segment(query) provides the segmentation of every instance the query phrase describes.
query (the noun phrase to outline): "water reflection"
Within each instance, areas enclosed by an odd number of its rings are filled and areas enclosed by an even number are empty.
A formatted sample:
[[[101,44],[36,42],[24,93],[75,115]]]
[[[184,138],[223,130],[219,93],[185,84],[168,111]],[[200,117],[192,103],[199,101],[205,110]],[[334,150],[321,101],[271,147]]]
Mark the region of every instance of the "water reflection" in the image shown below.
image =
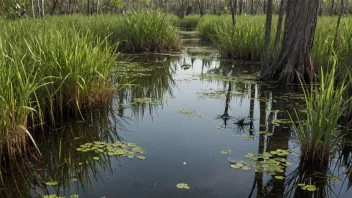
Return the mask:
[[[322,168],[305,164],[299,160],[299,148],[291,129],[288,113],[301,106],[302,102],[301,93],[294,88],[289,90],[283,87],[253,81],[258,70],[258,64],[218,59],[216,51],[208,47],[204,51],[198,46],[188,47],[180,54],[138,55],[124,55],[114,71],[117,96],[108,111],[96,111],[86,116],[84,121],[65,120],[59,128],[47,129],[48,133],[36,133],[35,137],[43,156],[34,155],[27,160],[19,161],[17,167],[5,167],[8,171],[4,179],[5,186],[0,191],[0,197],[13,197],[20,194],[24,197],[39,197],[45,194],[55,194],[68,197],[73,194],[78,194],[82,197],[143,197],[147,198],[176,197],[204,198],[209,197],[329,197],[348,197],[352,183],[351,160],[351,145],[342,143],[340,155],[331,159],[331,166]],[[143,161],[128,161],[124,158],[101,156],[99,160],[94,160],[95,153],[77,153],[76,148],[85,143],[96,141],[113,142],[117,140],[133,141],[147,150],[147,159]],[[263,155],[279,149],[293,151],[296,155],[280,156],[281,160],[289,161],[293,166],[283,166],[272,175],[265,171],[244,170],[231,168],[227,159],[245,160],[244,156],[248,153]],[[311,192],[302,190],[298,183],[311,183],[319,187],[319,191]],[[194,189],[187,191],[180,191],[175,185],[181,182],[187,183]],[[194,110],[194,117],[176,113],[179,109]],[[243,118],[249,119],[242,127],[237,120]],[[333,175],[342,178],[342,182],[332,181]],[[57,186],[47,186],[48,181],[57,181]],[[233,150],[224,156],[222,151]],[[352,139],[348,133],[345,139]]]
[[[85,121],[72,121],[67,123],[63,123],[60,128],[47,128],[45,133],[38,133],[35,137],[42,155],[36,154],[33,149],[33,153],[28,159],[28,161],[19,159],[16,167],[8,167],[11,174],[4,177],[5,179],[3,188],[0,192],[2,197],[39,197],[52,194],[63,196],[69,196],[73,194],[85,194],[105,177],[104,172],[108,172],[113,173],[112,160],[119,164],[118,157],[111,158],[101,154],[91,153],[82,153],[75,150],[83,143],[98,141],[110,142],[122,140],[119,135],[128,123],[124,118],[115,116],[111,111],[107,110],[92,111],[89,115],[85,115]],[[46,182],[57,182],[57,185],[49,186]],[[93,156],[99,156],[100,160],[94,160]],[[12,171],[17,170],[17,172]]]

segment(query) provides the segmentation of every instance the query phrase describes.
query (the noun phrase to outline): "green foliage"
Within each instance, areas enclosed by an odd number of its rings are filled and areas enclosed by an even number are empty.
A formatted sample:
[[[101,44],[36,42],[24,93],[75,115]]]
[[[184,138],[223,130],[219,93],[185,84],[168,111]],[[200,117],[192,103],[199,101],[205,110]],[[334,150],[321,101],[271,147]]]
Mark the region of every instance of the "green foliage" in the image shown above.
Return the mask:
[[[265,15],[257,15],[253,16],[247,15],[236,16],[236,28],[232,27],[231,15],[225,15],[220,16],[210,15],[206,15],[199,21],[198,30],[202,40],[210,40],[218,46],[222,56],[234,57],[238,59],[253,60],[259,60],[263,50],[264,39]],[[352,37],[350,33],[352,32],[352,17],[342,18],[338,39],[338,43],[334,44],[335,35],[336,29],[337,17],[319,17],[312,52],[312,59],[315,65],[328,65],[331,57],[336,56],[338,57],[340,65],[349,64],[352,59],[351,53],[352,47]],[[271,48],[273,47],[273,43],[275,38],[277,22],[277,16],[274,16],[271,34]],[[281,38],[282,40],[283,33],[281,33]]]
[[[198,25],[200,19],[201,19],[200,15],[188,15],[186,16],[182,19],[180,24],[180,28],[189,30],[190,29],[196,29]]]
[[[305,116],[299,115],[296,110],[295,116],[299,122],[293,126],[301,145],[301,158],[306,161],[313,162],[326,165],[330,156],[333,156],[336,151],[339,144],[337,143],[341,140],[339,132],[338,121],[344,111],[345,103],[342,99],[344,92],[346,89],[346,85],[344,81],[337,85],[335,85],[336,66],[334,65],[330,72],[324,73],[321,68],[320,80],[319,84],[311,84],[309,90],[306,90],[302,84],[303,87],[307,112]]]
[[[111,69],[115,61],[116,57],[106,39],[97,37],[88,31],[80,31],[66,24],[65,28],[62,28],[62,24],[44,20],[23,20],[10,22],[4,21],[0,22],[5,31],[0,33],[0,101],[0,107],[2,111],[0,115],[0,136],[2,140],[1,153],[7,153],[10,157],[26,151],[26,140],[28,136],[34,141],[28,129],[38,124],[42,125],[46,121],[55,121],[58,116],[64,116],[64,114],[77,113],[106,105],[112,97],[113,90],[111,78]]]
[[[259,60],[261,55],[264,44],[264,31],[265,17],[261,15],[257,16],[238,16],[236,25],[235,29],[232,25],[231,15],[225,15],[223,16],[206,16],[201,20],[199,24],[198,29],[203,40],[210,40],[217,45],[219,49],[222,56],[229,57],[234,57],[238,59],[253,60]]]
[[[146,11],[140,12],[130,12],[120,17],[118,23],[119,24],[118,29],[115,30],[119,32],[119,37],[122,42],[121,49],[125,51],[134,52],[140,52],[147,51],[145,52],[155,51],[178,50],[180,47],[180,40],[177,34],[176,29],[170,22],[166,14],[157,11],[150,13]]]
[[[24,17],[27,13],[30,7],[31,3],[30,1],[24,0],[5,0],[1,3],[3,4],[2,6],[0,1],[0,12],[1,12],[3,17],[11,19],[14,19]]]

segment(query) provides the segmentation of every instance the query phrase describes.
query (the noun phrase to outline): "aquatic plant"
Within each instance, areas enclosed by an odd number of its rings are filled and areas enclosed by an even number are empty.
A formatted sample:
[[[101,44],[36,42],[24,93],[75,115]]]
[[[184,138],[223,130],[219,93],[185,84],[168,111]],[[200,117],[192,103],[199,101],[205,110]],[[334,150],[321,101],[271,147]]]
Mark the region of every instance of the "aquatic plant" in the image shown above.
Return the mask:
[[[157,11],[150,13],[146,11],[142,11],[140,12],[130,12],[120,17],[119,21],[116,22],[120,24],[119,25],[117,30],[119,33],[119,39],[121,39],[121,50],[131,52],[146,52],[157,51],[180,50],[180,40],[178,36],[176,31],[176,27],[172,26],[166,14]]]
[[[259,60],[260,57],[263,50],[265,15],[247,16],[249,15],[238,16],[236,26],[235,28],[232,27],[231,16],[227,15],[216,16],[214,15],[206,15],[200,20],[197,28],[202,39],[205,40],[211,41],[217,45],[222,56],[229,57],[233,57],[237,59],[252,60]],[[350,52],[352,48],[352,38],[350,34],[352,26],[352,17],[347,17],[342,19],[340,29],[337,40],[338,44],[334,44],[335,37],[337,17],[331,17],[326,16],[322,17],[319,17],[312,51],[312,59],[315,65],[327,65],[331,56],[337,56],[341,64],[349,64],[352,59]],[[276,30],[277,16],[273,16],[273,28],[271,32],[271,37],[274,41]]]
[[[196,29],[198,25],[199,20],[201,19],[200,15],[195,15],[195,14],[193,15],[188,15],[181,19],[181,23],[180,21],[179,27],[182,29],[190,30],[191,29]]]
[[[333,156],[337,150],[338,144],[341,139],[339,135],[340,130],[337,122],[344,112],[345,104],[342,99],[346,86],[345,82],[343,81],[337,85],[335,85],[336,66],[334,65],[329,73],[325,73],[321,68],[320,80],[318,84],[311,84],[309,89],[307,91],[303,85],[302,86],[304,93],[306,109],[306,113],[303,118],[295,109],[295,119],[299,120],[293,126],[301,147],[301,161],[308,161],[317,166],[327,166],[330,156]],[[292,115],[290,115],[292,122],[293,120]]]

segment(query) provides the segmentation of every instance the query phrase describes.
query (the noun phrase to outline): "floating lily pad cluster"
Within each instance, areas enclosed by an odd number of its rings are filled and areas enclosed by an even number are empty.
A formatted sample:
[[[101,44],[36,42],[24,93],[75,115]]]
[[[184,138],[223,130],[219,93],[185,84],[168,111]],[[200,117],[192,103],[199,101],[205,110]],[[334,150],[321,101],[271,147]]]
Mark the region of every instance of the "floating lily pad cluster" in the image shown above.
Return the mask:
[[[196,93],[200,96],[197,97],[200,99],[223,99],[227,97],[227,96],[234,97],[241,97],[247,94],[243,93],[231,92],[230,95],[227,91],[223,90],[214,90],[216,91],[208,90],[210,91],[198,92]]]
[[[113,143],[109,143],[105,142],[95,141],[96,142],[82,144],[79,148],[76,149],[77,151],[82,152],[93,152],[97,154],[105,154],[111,156],[125,156],[129,158],[132,158],[137,157],[137,158],[142,160],[146,159],[146,157],[139,154],[143,154],[145,153],[142,148],[133,143],[127,143],[118,141]],[[95,160],[99,160],[99,156],[96,156],[92,158]]]
[[[177,188],[182,189],[187,189],[187,190],[191,189],[189,185],[185,183],[178,183],[176,186]]]
[[[293,165],[291,163],[287,161],[284,157],[292,153],[286,150],[277,149],[276,151],[266,152],[265,153],[256,155],[251,153],[248,153],[245,157],[249,159],[249,161],[234,161],[230,160],[231,167],[237,169],[249,170],[253,169],[257,172],[263,172],[267,174],[268,175],[274,175],[278,172],[280,173],[284,172],[284,168],[287,166]],[[277,179],[284,179],[280,177],[282,176],[278,176]]]
[[[226,154],[231,154],[232,150],[228,150],[226,151],[221,151],[221,154],[228,155]]]
[[[318,188],[314,185],[301,183],[302,184],[298,184],[298,186],[300,186],[303,190],[312,191],[316,191],[317,189]]]
[[[196,111],[194,110],[188,110],[180,109],[182,110],[177,110],[176,112],[181,114],[188,115],[190,117],[194,117],[196,113]]]
[[[138,77],[149,76],[152,75],[146,72],[148,72],[154,70],[150,68],[146,68],[139,64],[135,62],[118,61],[119,66],[116,69],[116,75],[119,76],[126,78],[133,78]]]
[[[135,98],[133,99],[133,103],[144,103],[149,104],[156,105],[160,104],[160,102],[154,99],[150,98],[146,98],[148,97],[144,98]]]
[[[265,135],[269,137],[273,135],[273,133],[272,132],[264,131],[259,131],[259,135]]]
[[[245,140],[249,140],[254,139],[255,136],[254,135],[250,135],[248,136],[244,136],[243,140],[244,139]]]

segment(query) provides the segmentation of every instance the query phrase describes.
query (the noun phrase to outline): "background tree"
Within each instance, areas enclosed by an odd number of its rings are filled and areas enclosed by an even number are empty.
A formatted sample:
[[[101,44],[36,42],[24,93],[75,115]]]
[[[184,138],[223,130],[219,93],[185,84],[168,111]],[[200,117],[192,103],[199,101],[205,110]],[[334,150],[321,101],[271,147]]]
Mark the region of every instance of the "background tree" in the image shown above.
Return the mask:
[[[314,70],[311,58],[311,54],[317,21],[318,11],[320,0],[288,0],[287,4],[285,24],[283,43],[278,59],[268,68],[262,71],[262,79],[290,83],[296,83],[300,81],[299,79],[305,81],[309,81],[314,72]]]

